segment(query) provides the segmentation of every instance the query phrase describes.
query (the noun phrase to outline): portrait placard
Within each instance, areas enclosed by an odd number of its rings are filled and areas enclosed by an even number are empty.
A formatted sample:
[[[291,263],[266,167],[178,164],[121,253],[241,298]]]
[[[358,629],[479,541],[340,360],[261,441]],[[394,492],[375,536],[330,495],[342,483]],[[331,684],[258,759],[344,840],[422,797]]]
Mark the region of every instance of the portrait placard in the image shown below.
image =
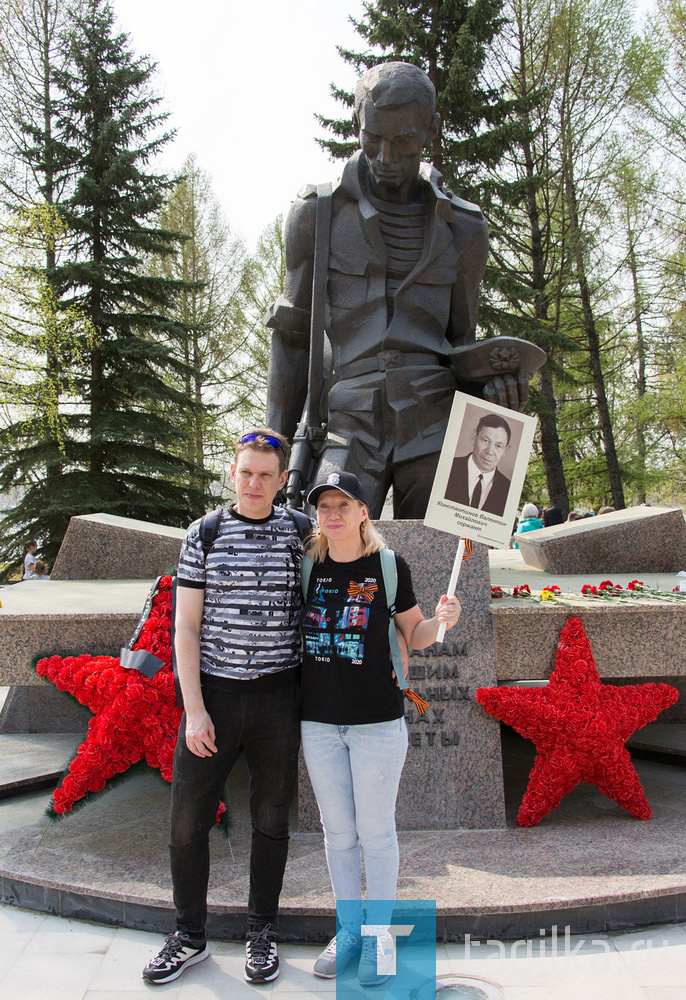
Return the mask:
[[[497,547],[506,546],[511,536],[530,456],[537,419],[456,391],[424,522],[427,526],[452,533],[470,540]]]

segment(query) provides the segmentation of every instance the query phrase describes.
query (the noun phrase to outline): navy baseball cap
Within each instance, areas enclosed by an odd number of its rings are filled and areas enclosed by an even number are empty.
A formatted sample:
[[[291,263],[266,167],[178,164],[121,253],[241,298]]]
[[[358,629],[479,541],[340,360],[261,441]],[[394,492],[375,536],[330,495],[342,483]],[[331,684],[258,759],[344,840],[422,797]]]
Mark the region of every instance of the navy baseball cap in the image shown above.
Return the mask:
[[[357,476],[351,473],[341,472],[331,472],[326,477],[319,480],[309,491],[307,495],[307,502],[315,506],[320,495],[325,491],[331,489],[335,489],[339,490],[351,498],[357,500],[366,505],[366,501],[363,495]]]

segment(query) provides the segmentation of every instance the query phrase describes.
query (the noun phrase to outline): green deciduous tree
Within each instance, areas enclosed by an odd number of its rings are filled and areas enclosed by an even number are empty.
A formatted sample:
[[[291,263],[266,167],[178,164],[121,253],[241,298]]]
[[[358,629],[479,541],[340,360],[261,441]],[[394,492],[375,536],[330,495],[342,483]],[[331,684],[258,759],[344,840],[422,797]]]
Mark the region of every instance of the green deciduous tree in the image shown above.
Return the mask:
[[[178,453],[198,467],[213,471],[226,486],[228,467],[237,434],[249,423],[263,423],[270,342],[263,322],[268,306],[283,290],[285,263],[282,222],[280,217],[263,232],[254,253],[249,254],[242,240],[233,235],[212,192],[210,179],[191,156],[183,166],[181,180],[169,195],[160,218],[162,228],[180,231],[187,237],[174,253],[153,262],[153,272],[187,284],[184,290],[176,296],[166,315],[177,323],[171,346],[183,369],[167,373],[169,383],[192,398],[197,408],[189,419],[182,415],[192,433],[178,444]],[[165,407],[165,412],[173,420],[173,408]]]
[[[58,318],[59,292],[55,285],[54,270],[60,248],[65,245],[65,226],[58,209],[67,192],[73,165],[67,150],[60,149],[56,136],[59,95],[54,72],[65,68],[70,58],[62,42],[71,14],[79,12],[81,0],[69,5],[63,0],[26,0],[5,5],[0,23],[0,145],[3,167],[0,177],[0,192],[5,209],[2,259],[5,306],[0,321],[0,337],[6,341],[5,362],[19,367],[18,378],[10,378],[5,385],[7,398],[21,402],[29,421],[19,420],[23,433],[34,427],[28,438],[43,449],[46,476],[51,479],[61,473],[59,403],[74,353],[72,338],[76,316],[74,310]]]
[[[186,238],[173,253],[153,260],[150,273],[182,284],[182,289],[165,309],[165,315],[176,323],[170,340],[168,330],[162,333],[182,367],[168,371],[166,378],[170,385],[193,400],[195,407],[191,413],[177,415],[188,425],[189,435],[175,447],[175,452],[201,470],[213,469],[224,457],[223,427],[225,418],[242,406],[242,387],[236,387],[235,357],[242,346],[243,302],[247,285],[246,271],[247,254],[244,242],[232,233],[213,194],[209,177],[190,156],[183,166],[181,179],[169,194],[158,221],[162,229],[183,233]],[[175,406],[162,402],[160,406],[170,420],[174,420]],[[196,485],[203,487],[202,475]]]

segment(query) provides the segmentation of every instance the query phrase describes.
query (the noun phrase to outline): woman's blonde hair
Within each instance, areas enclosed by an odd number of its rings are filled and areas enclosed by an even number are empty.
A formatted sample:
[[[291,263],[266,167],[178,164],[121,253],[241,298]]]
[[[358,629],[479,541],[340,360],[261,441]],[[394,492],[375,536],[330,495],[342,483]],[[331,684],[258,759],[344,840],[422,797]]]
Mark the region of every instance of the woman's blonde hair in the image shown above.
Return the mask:
[[[360,525],[360,535],[364,547],[362,555],[367,556],[386,548],[386,543],[381,534],[372,523],[367,509],[367,516]],[[329,547],[328,540],[319,530],[315,528],[306,547],[306,551],[314,563],[319,563],[323,561],[328,553]],[[366,507],[361,501],[355,501],[361,506]]]

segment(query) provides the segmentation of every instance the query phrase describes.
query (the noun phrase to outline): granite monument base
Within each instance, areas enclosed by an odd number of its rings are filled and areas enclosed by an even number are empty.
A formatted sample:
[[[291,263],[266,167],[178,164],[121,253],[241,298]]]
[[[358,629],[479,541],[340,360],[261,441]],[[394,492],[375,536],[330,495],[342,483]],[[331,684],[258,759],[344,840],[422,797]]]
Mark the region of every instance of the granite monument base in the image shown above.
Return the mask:
[[[71,519],[51,573],[51,580],[59,581],[74,580],[123,580],[156,578],[177,565],[181,543],[185,534],[185,529],[150,523],[103,513],[71,517]]]
[[[58,690],[54,686],[45,684],[39,687],[33,686],[11,686],[0,714],[0,734],[34,734],[46,732],[46,726],[50,726],[48,732],[55,734],[84,732],[92,716],[89,710],[67,694]]]
[[[505,819],[499,725],[483,712],[473,696],[478,687],[496,685],[495,633],[490,613],[490,579],[487,547],[475,544],[471,557],[462,565],[457,594],[463,609],[459,624],[447,634],[444,642],[410,655],[410,686],[430,705],[423,717],[406,698],[409,745],[397,807],[398,829],[409,830],[437,830],[503,828]],[[425,527],[418,521],[385,521],[378,524],[389,547],[401,554],[411,567],[416,597],[425,617],[432,617],[437,600],[447,589],[458,541],[456,537]],[[299,787],[299,829],[304,830],[320,829],[319,814],[304,764],[301,760]]]
[[[579,785],[537,828],[521,829],[513,822],[533,761],[533,745],[505,730],[503,734],[508,825],[498,830],[400,832],[399,899],[433,899],[437,905],[437,939],[471,940],[539,938],[542,929],[581,934],[686,921],[686,769],[640,760],[635,763],[655,817],[640,823],[588,784]],[[149,768],[143,770],[59,823],[51,823],[43,814],[50,792],[3,801],[0,814],[0,902],[48,913],[168,934],[175,927],[167,843],[170,789]],[[217,830],[211,834],[208,933],[212,938],[244,939],[246,925],[251,835],[246,767],[242,758],[230,776],[226,794],[233,820],[229,845]],[[293,824],[280,907],[280,939],[327,942],[334,930],[335,914],[322,834],[299,832]],[[320,996],[335,999],[334,982]]]
[[[675,572],[686,569],[686,525],[682,509],[641,506],[527,532],[517,538],[522,557],[528,565],[552,574],[614,573]]]

